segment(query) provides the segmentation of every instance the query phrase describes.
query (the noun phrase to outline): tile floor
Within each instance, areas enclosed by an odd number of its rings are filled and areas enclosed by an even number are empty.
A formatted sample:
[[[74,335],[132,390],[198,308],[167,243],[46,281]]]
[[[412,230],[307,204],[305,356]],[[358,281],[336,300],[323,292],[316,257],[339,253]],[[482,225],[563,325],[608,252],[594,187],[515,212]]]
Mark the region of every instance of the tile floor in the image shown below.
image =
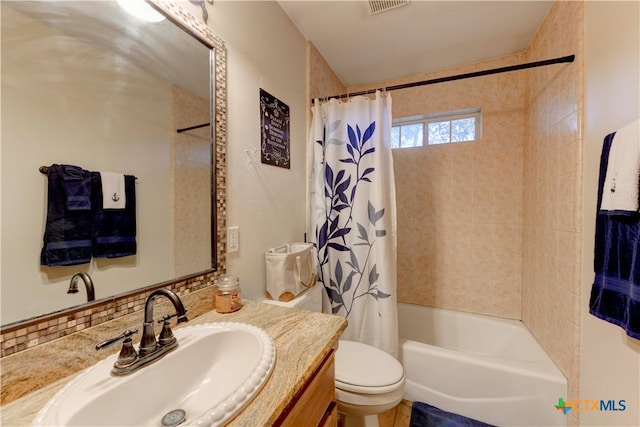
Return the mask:
[[[412,401],[402,400],[398,406],[378,415],[379,427],[409,427],[412,407]],[[338,427],[344,427],[343,419],[339,416],[338,421]]]
[[[380,427],[409,427],[410,422],[412,402],[407,400],[403,400],[398,406],[379,415],[379,423]]]

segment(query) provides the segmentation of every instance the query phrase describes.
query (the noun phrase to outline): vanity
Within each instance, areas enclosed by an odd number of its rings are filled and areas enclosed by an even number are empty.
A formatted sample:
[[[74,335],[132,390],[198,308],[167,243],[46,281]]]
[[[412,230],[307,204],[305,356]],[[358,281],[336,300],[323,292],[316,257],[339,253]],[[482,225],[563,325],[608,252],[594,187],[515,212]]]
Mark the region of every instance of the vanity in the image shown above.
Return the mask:
[[[307,425],[330,426],[337,424],[336,405],[334,399],[334,355],[339,338],[348,323],[342,317],[310,312],[251,301],[245,301],[242,309],[234,313],[220,314],[211,309],[185,323],[184,327],[215,322],[238,322],[253,325],[262,329],[273,339],[276,349],[276,360],[272,373],[261,390],[245,409],[229,422],[228,426],[268,426],[273,425],[292,426]],[[10,389],[17,386],[4,373],[8,370],[39,369],[34,380],[73,365],[78,372],[92,364],[85,354],[103,358],[120,350],[115,348],[107,354],[102,355],[94,350],[95,344],[139,324],[140,314],[131,314],[79,333],[37,347],[39,352],[50,353],[49,362],[44,366],[29,366],[33,361],[31,354],[34,349],[21,352],[2,359],[3,389]],[[53,383],[34,390],[23,397],[2,406],[1,423],[6,426],[21,426],[30,424],[40,409],[67,383],[75,377],[76,373],[72,374]],[[74,343],[84,342],[82,346],[73,350]],[[184,301],[189,311],[189,302]]]

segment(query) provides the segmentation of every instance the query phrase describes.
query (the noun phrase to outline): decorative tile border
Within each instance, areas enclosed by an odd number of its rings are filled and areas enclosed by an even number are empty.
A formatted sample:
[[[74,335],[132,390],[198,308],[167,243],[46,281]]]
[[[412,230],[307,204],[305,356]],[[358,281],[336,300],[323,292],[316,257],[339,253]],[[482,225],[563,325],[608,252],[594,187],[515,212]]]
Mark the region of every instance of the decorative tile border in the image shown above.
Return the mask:
[[[1,329],[0,345],[1,351],[0,357],[4,357],[100,324],[144,309],[145,300],[155,289],[164,288],[173,290],[181,297],[213,285],[215,278],[220,274],[214,271],[210,271],[203,274],[197,274],[162,283],[91,304],[69,309],[6,326]]]

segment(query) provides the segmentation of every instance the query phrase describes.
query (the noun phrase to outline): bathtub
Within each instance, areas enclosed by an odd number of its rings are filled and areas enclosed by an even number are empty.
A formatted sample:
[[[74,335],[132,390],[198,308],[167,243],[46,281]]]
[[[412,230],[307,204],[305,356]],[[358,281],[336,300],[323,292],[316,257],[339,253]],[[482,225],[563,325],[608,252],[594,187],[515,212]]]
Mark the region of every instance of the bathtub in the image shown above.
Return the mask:
[[[405,370],[406,380],[405,400],[424,402],[442,409],[498,426],[567,426],[567,417],[553,406],[558,403],[558,399],[567,397],[567,380],[522,322],[518,321],[409,304],[398,303],[399,334],[399,358]]]

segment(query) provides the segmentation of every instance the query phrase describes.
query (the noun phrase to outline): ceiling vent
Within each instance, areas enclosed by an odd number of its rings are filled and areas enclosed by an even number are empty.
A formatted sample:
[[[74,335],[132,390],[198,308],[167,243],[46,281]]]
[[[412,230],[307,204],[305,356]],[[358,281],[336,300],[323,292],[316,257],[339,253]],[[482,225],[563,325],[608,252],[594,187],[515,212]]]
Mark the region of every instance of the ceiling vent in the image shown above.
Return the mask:
[[[404,6],[410,3],[410,0],[368,0],[369,7],[369,11],[371,15],[377,14],[402,6]]]

